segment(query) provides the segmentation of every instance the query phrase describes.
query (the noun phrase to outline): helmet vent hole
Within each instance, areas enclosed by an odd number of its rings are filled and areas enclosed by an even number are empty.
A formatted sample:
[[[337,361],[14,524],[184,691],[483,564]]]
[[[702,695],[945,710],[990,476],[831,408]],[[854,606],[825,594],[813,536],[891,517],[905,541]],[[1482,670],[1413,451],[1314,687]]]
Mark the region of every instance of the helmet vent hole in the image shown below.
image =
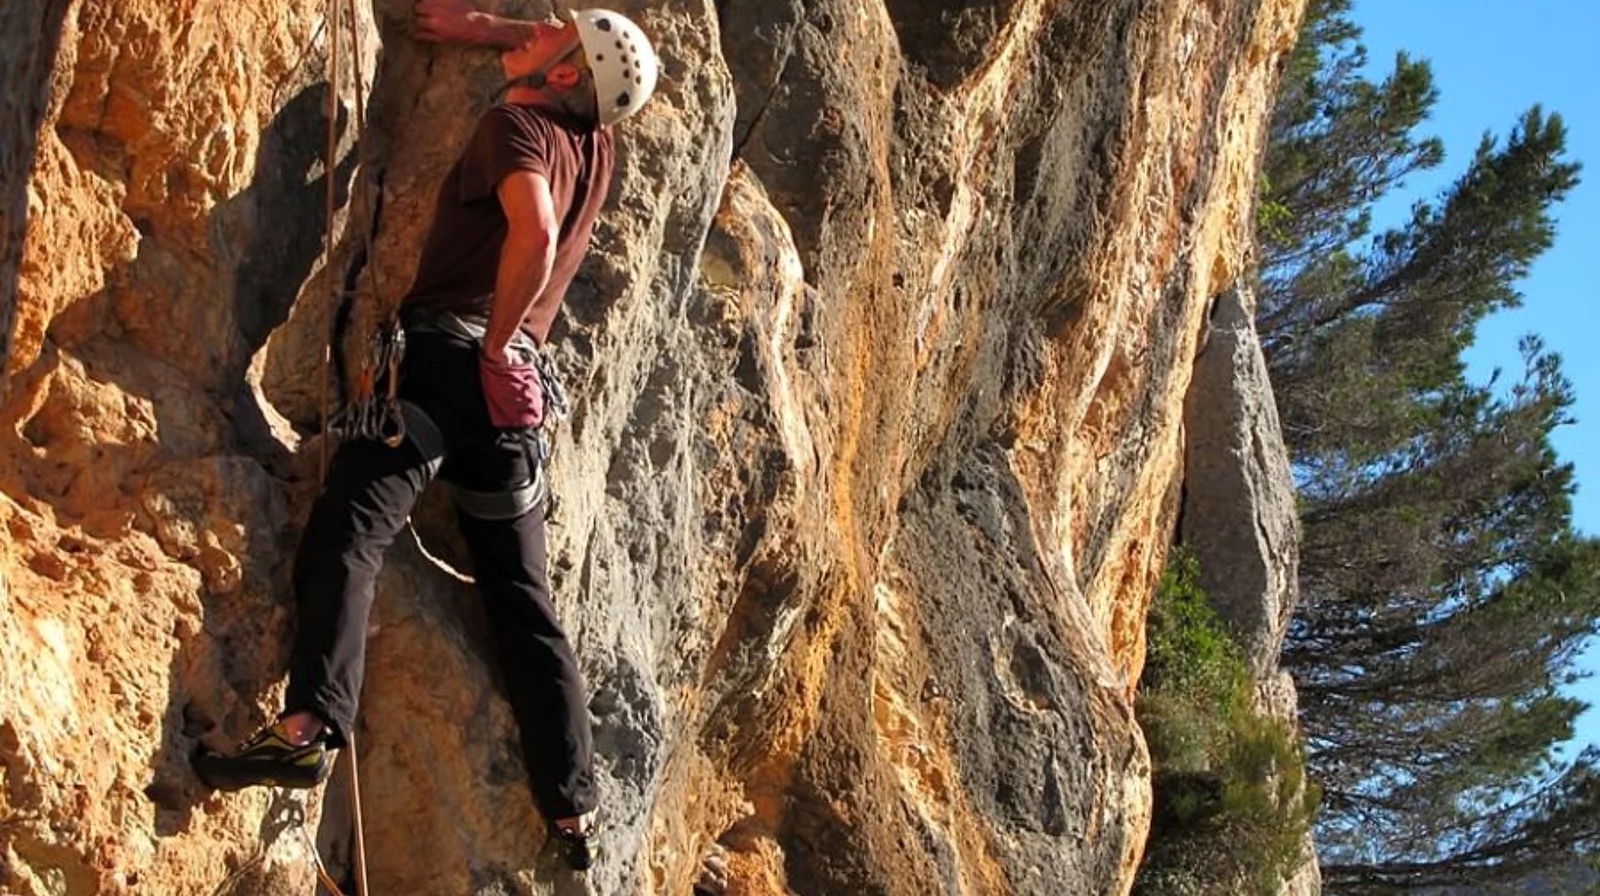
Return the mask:
[[[616,104],[619,108],[627,106],[631,99],[630,95],[626,92],[619,94],[616,100]]]
[[[596,21],[596,26],[599,30],[608,32],[611,30],[612,26],[609,20],[610,19],[602,18]]]

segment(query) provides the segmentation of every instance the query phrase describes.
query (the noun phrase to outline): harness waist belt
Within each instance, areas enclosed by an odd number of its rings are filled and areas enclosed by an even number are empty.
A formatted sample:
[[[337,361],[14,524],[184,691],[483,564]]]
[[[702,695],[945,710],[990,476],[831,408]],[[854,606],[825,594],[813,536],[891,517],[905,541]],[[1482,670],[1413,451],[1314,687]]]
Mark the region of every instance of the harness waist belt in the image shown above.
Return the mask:
[[[418,332],[438,332],[468,341],[481,343],[487,331],[488,319],[484,316],[467,313],[444,311],[418,312],[407,318],[407,328]],[[538,346],[526,332],[517,328],[508,346],[508,352],[517,352],[525,356],[521,360],[525,363],[530,362],[537,356]]]

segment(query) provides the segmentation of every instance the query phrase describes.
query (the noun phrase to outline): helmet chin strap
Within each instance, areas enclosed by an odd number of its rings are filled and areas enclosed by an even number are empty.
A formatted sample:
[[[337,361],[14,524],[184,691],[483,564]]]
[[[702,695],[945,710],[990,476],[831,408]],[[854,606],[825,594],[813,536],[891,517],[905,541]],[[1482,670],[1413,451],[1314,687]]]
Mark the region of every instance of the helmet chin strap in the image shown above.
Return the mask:
[[[492,95],[491,102],[497,102],[510,90],[520,87],[527,87],[533,89],[542,89],[547,83],[547,76],[542,70],[529,73],[507,81]]]

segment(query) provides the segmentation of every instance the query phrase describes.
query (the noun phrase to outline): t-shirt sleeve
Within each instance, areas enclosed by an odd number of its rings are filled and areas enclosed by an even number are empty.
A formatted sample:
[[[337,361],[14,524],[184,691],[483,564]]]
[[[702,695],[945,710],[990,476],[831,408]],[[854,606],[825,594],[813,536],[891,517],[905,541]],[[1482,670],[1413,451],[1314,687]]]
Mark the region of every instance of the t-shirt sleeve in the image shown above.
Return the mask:
[[[461,203],[465,204],[493,196],[501,180],[515,171],[528,171],[549,176],[550,136],[546,124],[536,117],[517,115],[505,106],[496,106],[480,120],[464,154],[459,183]]]

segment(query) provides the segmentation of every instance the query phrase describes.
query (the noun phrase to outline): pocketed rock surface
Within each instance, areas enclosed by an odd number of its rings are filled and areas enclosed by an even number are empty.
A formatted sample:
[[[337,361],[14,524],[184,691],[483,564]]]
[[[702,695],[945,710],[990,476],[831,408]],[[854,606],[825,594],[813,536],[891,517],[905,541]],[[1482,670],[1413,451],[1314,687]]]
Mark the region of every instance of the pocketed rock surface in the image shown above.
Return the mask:
[[[607,851],[588,881],[593,893],[688,893],[714,851],[729,894],[1126,894],[1148,831],[1151,769],[1130,701],[1144,658],[1144,615],[1174,532],[1184,464],[1184,409],[1209,301],[1245,278],[1265,117],[1303,0],[864,0],[725,0],[668,4],[615,0],[652,35],[665,63],[656,101],[618,129],[619,165],[610,203],[553,339],[577,407],[556,433],[551,558],[558,604],[584,664],[602,770]],[[295,616],[287,571],[318,476],[329,320],[341,321],[336,354],[355,377],[370,333],[407,286],[438,184],[499,78],[492,53],[412,42],[409,2],[9,0],[0,19],[0,638],[0,890],[23,896],[313,894],[308,840],[339,866],[348,853],[343,792],[209,794],[187,769],[195,744],[231,745],[276,709]],[[389,896],[581,892],[546,855],[471,587],[440,564],[458,556],[445,497],[431,494],[390,554],[372,624],[360,753],[371,891]]]

